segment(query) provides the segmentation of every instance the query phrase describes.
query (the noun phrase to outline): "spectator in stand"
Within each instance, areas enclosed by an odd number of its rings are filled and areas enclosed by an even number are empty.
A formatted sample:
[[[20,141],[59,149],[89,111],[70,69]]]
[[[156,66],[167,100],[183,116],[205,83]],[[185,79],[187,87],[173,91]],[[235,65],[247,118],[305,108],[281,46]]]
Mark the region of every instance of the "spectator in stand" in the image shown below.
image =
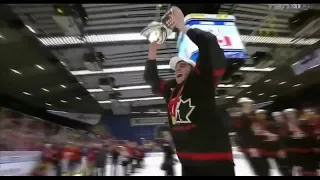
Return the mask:
[[[84,171],[83,174],[85,177],[86,175],[86,171],[88,167],[88,162],[87,164],[88,160],[87,159],[89,151],[88,147],[86,146],[88,142],[84,141],[82,141],[81,146],[80,146],[82,158],[81,159],[81,163],[82,167],[80,168]]]
[[[72,142],[70,142],[64,147],[63,152],[63,158],[67,160],[68,163],[67,167],[67,171],[68,173],[72,173],[76,171],[77,169],[81,164],[81,152],[80,147],[78,147]]]
[[[91,144],[90,143],[88,150],[87,161],[88,166],[87,166],[88,168],[87,172],[88,172],[87,174],[92,176],[94,171],[95,171],[96,154],[96,152],[93,145]]]
[[[128,168],[130,165],[130,173],[133,173],[134,171],[133,167],[134,168],[133,164],[134,156],[134,152],[133,145],[132,141],[128,141],[126,144],[126,146],[128,154],[129,159],[128,160]]]
[[[42,159],[43,163],[50,165],[52,167],[50,171],[50,169],[47,170],[50,172],[52,172],[57,176],[61,176],[61,163],[60,165],[61,159],[61,150],[56,144],[46,143],[42,151]]]
[[[52,161],[53,159],[53,164],[55,165],[56,169],[56,176],[62,176],[61,162],[62,158],[62,150],[61,146],[57,145],[59,144],[54,144],[53,149],[53,156]]]
[[[137,155],[138,157],[137,143],[133,141],[131,143],[132,153],[131,151],[132,155],[131,153],[132,158],[131,163],[131,172],[132,174],[136,172],[135,171],[137,166],[137,158],[138,160]]]
[[[99,144],[97,148],[96,163],[97,172],[97,176],[105,176],[106,172],[107,155],[107,152],[105,147],[101,144]]]
[[[121,160],[123,168],[123,172],[124,176],[128,176],[129,174],[128,167],[129,163],[130,155],[128,151],[128,148],[123,146],[120,146],[120,150]]]
[[[142,146],[138,146],[137,151],[137,168],[142,168],[143,165],[141,164],[143,164],[145,151],[143,146],[141,145]]]
[[[111,170],[111,176],[116,176],[117,174],[117,167],[119,159],[120,153],[120,149],[118,144],[114,144],[112,147],[111,152],[112,159]]]

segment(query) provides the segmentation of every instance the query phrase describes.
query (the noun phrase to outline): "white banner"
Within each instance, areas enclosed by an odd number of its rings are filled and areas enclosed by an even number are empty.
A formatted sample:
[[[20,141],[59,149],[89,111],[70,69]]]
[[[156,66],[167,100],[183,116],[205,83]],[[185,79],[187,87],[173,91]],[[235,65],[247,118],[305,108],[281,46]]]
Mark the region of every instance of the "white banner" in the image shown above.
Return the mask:
[[[291,65],[292,68],[295,74],[295,75],[299,75],[309,70],[317,67],[320,66],[320,49],[317,49],[310,54],[306,56],[305,56],[301,59],[295,63]]]
[[[100,114],[93,114],[75,113],[61,111],[47,110],[48,112],[56,115],[61,116],[68,118],[85,123],[92,125],[93,125],[97,124],[100,120],[101,116]]]
[[[39,151],[0,151],[0,176],[29,176],[32,171],[38,164],[41,157],[41,152]]]

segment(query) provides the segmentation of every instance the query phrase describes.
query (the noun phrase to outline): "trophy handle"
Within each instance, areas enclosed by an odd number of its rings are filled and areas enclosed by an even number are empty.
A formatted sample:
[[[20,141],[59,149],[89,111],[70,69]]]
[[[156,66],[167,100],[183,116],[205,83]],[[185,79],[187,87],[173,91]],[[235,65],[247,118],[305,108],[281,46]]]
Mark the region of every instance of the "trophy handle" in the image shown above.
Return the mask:
[[[148,26],[141,31],[141,35],[142,35],[147,38],[150,42],[156,42],[160,44],[162,44],[172,32],[173,31],[173,27],[169,24],[167,23],[170,18],[170,15],[173,14],[173,10],[172,8],[162,16],[160,23],[155,21],[149,24],[148,25]]]
[[[160,28],[162,25],[161,24],[155,21],[154,21],[150,23],[149,22],[148,26],[143,29],[140,33],[142,35],[146,37],[150,35],[149,34],[153,31],[155,30],[153,29]]]
[[[173,9],[171,8],[170,10],[163,15],[161,19],[161,23],[168,29],[172,31],[172,26],[171,28],[169,24],[167,24],[168,19],[170,19],[170,15],[174,14],[173,13]]]

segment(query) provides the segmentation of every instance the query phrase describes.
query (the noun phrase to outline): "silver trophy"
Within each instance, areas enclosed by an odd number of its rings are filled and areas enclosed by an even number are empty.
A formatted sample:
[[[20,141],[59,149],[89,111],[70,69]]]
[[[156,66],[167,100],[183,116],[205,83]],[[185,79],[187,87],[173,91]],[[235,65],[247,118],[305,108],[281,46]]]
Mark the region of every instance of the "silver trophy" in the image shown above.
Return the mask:
[[[162,44],[172,32],[174,27],[173,28],[172,23],[174,22],[170,21],[170,15],[172,15],[173,11],[173,9],[170,9],[167,13],[162,16],[161,21],[162,22],[158,22],[154,21],[149,24],[148,25],[148,26],[141,31],[141,34],[147,38],[150,42],[157,42],[158,44]]]

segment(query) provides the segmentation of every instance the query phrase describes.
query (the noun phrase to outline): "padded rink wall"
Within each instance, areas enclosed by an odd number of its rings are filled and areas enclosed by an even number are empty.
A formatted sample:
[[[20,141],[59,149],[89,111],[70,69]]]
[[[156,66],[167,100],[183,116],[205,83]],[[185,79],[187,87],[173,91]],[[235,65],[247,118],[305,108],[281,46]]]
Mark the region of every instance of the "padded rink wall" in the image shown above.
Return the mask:
[[[25,176],[29,175],[32,170],[37,166],[41,157],[41,152],[39,151],[0,151],[0,176]]]

